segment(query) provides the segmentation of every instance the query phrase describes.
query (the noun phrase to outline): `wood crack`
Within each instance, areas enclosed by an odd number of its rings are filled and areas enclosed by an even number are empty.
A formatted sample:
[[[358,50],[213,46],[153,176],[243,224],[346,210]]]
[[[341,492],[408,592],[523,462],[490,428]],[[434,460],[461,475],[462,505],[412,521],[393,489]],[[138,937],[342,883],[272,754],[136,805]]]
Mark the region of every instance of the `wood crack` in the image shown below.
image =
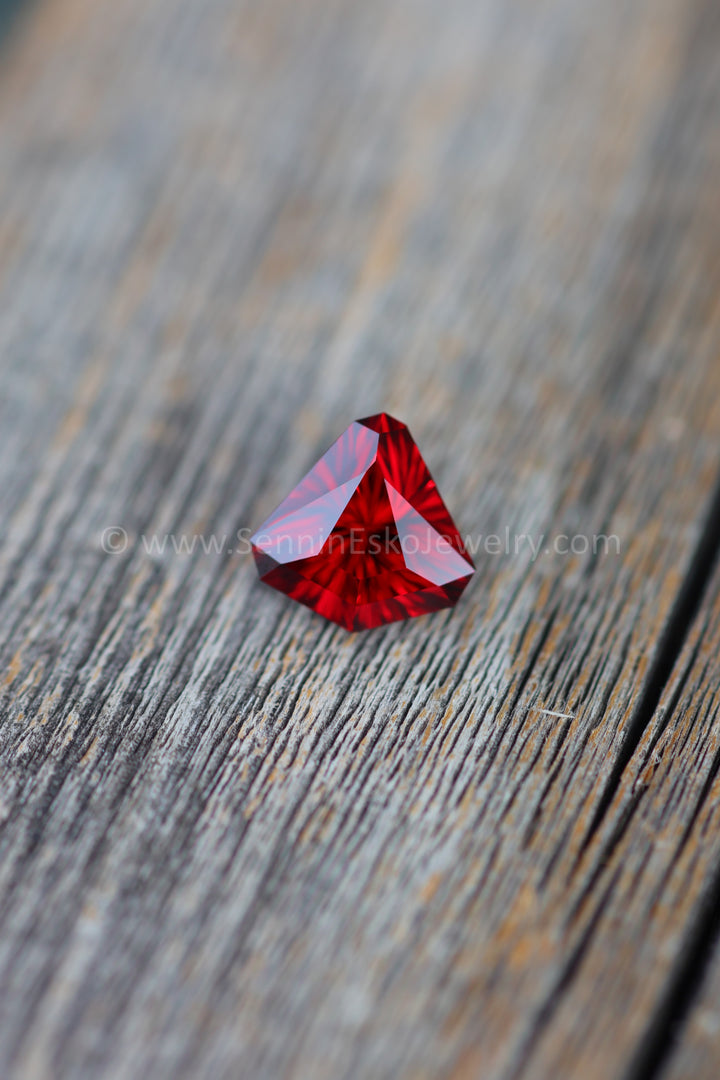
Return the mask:
[[[587,849],[605,818],[619,788],[623,776],[657,710],[664,690],[669,683],[702,601],[720,553],[720,484],[719,480],[709,507],[688,571],[676,598],[660,640],[656,654],[645,684],[627,726],[626,734],[582,845],[582,851]],[[659,726],[655,743],[670,720],[669,709]]]

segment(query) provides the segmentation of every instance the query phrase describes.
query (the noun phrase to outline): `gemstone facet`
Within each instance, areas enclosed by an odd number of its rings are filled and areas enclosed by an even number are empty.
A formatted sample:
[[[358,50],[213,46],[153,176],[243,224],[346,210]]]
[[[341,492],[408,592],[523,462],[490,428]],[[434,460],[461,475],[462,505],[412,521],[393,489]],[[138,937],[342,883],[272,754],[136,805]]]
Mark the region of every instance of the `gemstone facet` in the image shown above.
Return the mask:
[[[471,558],[406,425],[384,413],[352,423],[250,539],[260,579],[349,630],[360,630],[454,606],[475,570]]]

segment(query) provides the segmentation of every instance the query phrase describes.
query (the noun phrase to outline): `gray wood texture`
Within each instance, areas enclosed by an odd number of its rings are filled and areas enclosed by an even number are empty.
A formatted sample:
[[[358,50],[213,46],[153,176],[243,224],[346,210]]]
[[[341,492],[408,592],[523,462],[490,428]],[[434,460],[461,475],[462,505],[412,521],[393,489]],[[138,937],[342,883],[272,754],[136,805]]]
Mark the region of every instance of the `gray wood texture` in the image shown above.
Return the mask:
[[[712,964],[718,903],[718,581],[711,578],[720,518],[714,498],[720,449],[720,13],[714,0],[447,0],[272,0],[241,3],[230,0],[43,0],[30,8],[3,48],[0,70],[0,531],[0,713],[0,1076],[14,1078],[435,1078],[498,1080],[719,1075],[718,964]],[[383,409],[407,421],[463,533],[511,535],[510,552],[478,551],[476,576],[455,611],[351,636],[258,583],[250,559],[236,551],[236,531],[257,525],[351,419]],[[591,550],[573,556],[552,550],[560,535],[590,537]],[[123,553],[104,553],[100,539],[114,526],[128,534]],[[170,535],[194,551],[149,550]],[[591,548],[598,535],[617,536],[620,551]]]

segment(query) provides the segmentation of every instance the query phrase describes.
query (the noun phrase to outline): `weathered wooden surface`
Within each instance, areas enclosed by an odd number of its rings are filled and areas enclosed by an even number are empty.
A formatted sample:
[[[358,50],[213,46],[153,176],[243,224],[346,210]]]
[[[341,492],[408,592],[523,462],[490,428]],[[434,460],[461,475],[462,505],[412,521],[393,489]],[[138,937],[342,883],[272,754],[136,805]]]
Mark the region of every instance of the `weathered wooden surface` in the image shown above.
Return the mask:
[[[43,0],[4,52],[0,86],[0,340],[2,352],[2,751],[0,899],[0,1072],[7,1077],[531,1077],[651,1076],[703,1054],[708,1077],[720,1062],[718,1039],[697,1048],[700,954],[712,948],[717,884],[716,590],[701,598],[714,554],[717,519],[708,520],[720,449],[719,20],[714,0],[411,2],[168,0]],[[465,533],[618,535],[621,554],[478,554],[478,573],[456,612],[351,637],[259,585],[248,559],[232,553],[148,554],[141,537],[226,537],[258,523],[348,420],[386,407],[409,423]],[[103,554],[99,538],[112,525],[129,533],[124,555]],[[678,1020],[679,1049],[661,1037]]]
[[[629,1033],[643,1035],[628,1060],[628,1074],[659,1074],[676,1078],[717,1076],[720,1059],[720,1022],[717,1005],[717,973],[711,970],[720,912],[720,795],[718,729],[718,698],[720,684],[720,571],[697,617],[658,708],[624,776],[615,804],[607,815],[596,850],[591,850],[573,888],[576,908],[570,933],[576,943],[578,967],[572,979],[572,999],[564,999],[535,1047],[534,1064],[540,1075],[552,1075],[553,1068],[575,1075],[594,1075],[588,1063],[595,1055],[600,1076],[605,1041]],[[681,1033],[689,1016],[687,1035]],[[707,985],[697,1002],[704,981]]]

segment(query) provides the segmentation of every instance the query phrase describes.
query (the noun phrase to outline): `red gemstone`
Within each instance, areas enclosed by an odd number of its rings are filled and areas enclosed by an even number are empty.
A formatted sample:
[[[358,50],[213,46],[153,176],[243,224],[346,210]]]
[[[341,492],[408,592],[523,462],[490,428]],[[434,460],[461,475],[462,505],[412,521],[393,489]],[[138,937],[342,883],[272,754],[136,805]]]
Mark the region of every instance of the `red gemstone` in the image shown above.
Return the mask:
[[[349,630],[366,629],[454,605],[474,572],[472,560],[407,427],[385,413],[352,423],[252,537],[253,552],[261,580]]]

